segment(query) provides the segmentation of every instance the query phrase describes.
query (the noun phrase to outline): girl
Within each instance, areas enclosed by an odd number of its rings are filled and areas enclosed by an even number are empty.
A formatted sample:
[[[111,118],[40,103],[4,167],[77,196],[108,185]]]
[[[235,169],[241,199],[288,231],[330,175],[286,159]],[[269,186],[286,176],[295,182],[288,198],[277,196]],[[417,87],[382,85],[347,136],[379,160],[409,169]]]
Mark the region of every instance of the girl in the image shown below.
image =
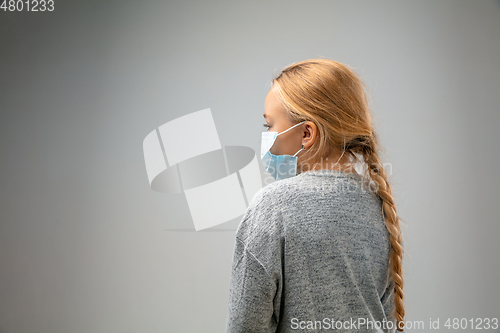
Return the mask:
[[[265,101],[265,118],[268,131],[263,133],[261,157],[266,170],[277,180],[259,190],[252,200],[237,229],[230,284],[226,332],[286,332],[335,330],[339,332],[388,332],[403,331],[404,321],[402,262],[403,252],[400,225],[386,172],[380,164],[378,152],[378,139],[371,122],[371,117],[364,90],[365,85],[349,66],[327,59],[311,59],[287,66],[273,82]],[[358,173],[355,166],[363,166],[362,172]]]

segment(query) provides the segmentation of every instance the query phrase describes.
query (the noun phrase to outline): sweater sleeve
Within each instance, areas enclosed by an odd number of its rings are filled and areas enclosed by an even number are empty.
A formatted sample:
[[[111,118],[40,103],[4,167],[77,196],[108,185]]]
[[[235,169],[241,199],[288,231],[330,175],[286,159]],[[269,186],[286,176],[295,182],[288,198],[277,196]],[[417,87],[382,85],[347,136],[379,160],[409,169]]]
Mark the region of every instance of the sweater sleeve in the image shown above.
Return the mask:
[[[256,332],[260,333],[275,332],[277,327],[277,323],[274,306],[275,297],[281,298],[281,295],[277,295],[278,288],[262,265],[244,244],[244,243],[236,237],[230,284],[229,299],[226,326],[226,333],[246,332],[247,333]]]

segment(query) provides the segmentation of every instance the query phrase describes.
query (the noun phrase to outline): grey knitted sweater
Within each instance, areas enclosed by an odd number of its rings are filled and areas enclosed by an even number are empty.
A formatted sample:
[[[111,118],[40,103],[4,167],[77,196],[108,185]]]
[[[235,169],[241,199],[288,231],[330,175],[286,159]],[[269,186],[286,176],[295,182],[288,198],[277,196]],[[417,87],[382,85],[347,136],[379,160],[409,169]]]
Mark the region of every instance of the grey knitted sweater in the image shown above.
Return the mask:
[[[226,325],[226,333],[241,332],[395,332],[393,280],[389,273],[388,258],[390,247],[382,211],[382,202],[379,196],[370,191],[360,175],[334,170],[315,170],[303,172],[294,177],[277,181],[260,189],[253,198],[237,229],[230,283]]]

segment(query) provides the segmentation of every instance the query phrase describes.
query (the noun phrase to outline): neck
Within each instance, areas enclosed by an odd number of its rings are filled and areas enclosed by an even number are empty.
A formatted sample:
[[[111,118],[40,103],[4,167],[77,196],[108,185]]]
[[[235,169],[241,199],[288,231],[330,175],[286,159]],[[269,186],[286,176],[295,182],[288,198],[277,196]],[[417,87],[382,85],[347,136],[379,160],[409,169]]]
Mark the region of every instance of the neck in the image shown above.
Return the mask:
[[[345,154],[344,155],[336,153],[338,154],[333,154],[323,160],[319,163],[313,163],[310,170],[323,170],[323,169],[340,171],[357,174],[356,170],[353,168],[354,164],[349,165],[349,156]]]

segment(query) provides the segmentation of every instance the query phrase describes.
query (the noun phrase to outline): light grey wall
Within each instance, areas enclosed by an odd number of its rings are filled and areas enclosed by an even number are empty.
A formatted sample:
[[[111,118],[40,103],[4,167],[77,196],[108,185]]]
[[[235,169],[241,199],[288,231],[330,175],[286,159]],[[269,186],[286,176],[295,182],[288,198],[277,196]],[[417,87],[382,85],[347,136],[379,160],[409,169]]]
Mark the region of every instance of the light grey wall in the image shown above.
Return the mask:
[[[193,227],[183,195],[154,193],[149,186],[142,153],[142,140],[155,127],[188,113],[211,107],[222,145],[245,145],[259,151],[264,100],[273,74],[292,62],[319,57],[331,58],[354,67],[370,87],[376,125],[385,149],[384,162],[392,164],[393,191],[403,227],[406,251],[404,270],[407,321],[440,319],[442,329],[446,318],[500,317],[500,225],[500,190],[498,132],[500,121],[500,2],[486,0],[464,1],[231,1],[161,2],[144,1],[56,2],[54,13],[0,12],[0,219],[0,332],[73,332],[223,332],[235,232],[168,232],[163,229]],[[198,135],[185,127],[185,137]]]

